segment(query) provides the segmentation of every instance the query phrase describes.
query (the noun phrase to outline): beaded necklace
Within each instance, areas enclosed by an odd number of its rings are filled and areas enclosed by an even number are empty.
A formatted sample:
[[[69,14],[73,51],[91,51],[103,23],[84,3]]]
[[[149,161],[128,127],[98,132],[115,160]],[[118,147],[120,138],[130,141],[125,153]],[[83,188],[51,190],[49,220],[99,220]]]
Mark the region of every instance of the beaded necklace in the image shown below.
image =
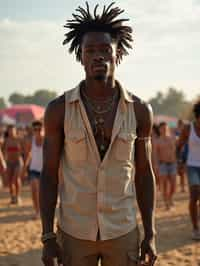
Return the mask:
[[[82,94],[86,107],[91,115],[92,119],[91,124],[94,134],[95,139],[99,134],[100,138],[100,143],[99,147],[98,147],[101,158],[103,158],[105,154],[106,150],[105,131],[105,127],[106,121],[110,118],[111,112],[112,111],[117,99],[118,95],[118,91],[116,89],[115,92],[112,96],[105,100],[106,99],[97,100],[96,98],[95,100],[91,98],[82,90]]]

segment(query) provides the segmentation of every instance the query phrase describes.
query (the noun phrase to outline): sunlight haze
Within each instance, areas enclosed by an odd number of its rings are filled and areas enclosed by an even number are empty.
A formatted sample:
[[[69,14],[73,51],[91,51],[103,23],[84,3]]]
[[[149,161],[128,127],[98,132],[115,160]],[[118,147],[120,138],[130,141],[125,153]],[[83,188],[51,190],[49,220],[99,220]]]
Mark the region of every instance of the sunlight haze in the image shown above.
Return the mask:
[[[168,87],[172,86],[183,91],[188,99],[193,99],[200,91],[199,71],[200,67],[200,2],[188,0],[168,0],[164,1],[152,0],[147,1],[143,0],[138,1],[130,0],[124,1],[120,0],[115,4],[126,11],[120,16],[131,19],[128,23],[133,27],[134,44],[129,56],[125,57],[117,69],[116,76],[127,89],[146,100],[154,96],[159,89],[164,92]],[[37,90],[42,88],[55,90],[60,93],[75,86],[85,75],[80,63],[75,61],[75,56],[68,53],[68,47],[62,45],[65,31],[63,27],[66,19],[70,19],[72,14],[78,5],[85,6],[85,1],[60,1],[56,2],[52,0],[36,1],[0,0],[0,83],[1,95],[7,99],[12,92],[19,92],[25,94],[30,94]],[[99,12],[104,4],[108,4],[112,1],[100,1]],[[92,8],[99,1],[88,1]]]

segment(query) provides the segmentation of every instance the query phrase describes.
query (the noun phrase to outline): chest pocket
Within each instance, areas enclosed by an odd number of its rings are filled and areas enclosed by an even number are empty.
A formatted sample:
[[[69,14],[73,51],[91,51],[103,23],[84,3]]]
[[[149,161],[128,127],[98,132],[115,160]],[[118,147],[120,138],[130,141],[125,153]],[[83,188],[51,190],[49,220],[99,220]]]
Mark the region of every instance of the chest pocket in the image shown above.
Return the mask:
[[[86,136],[85,131],[80,129],[73,129],[75,130],[70,130],[70,132],[68,134],[66,141],[66,150],[67,158],[72,162],[82,162],[86,160],[87,158],[87,153]]]
[[[134,144],[136,137],[137,136],[133,133],[120,132],[117,137],[116,139],[115,148],[115,156],[117,160],[124,161],[128,160],[129,161],[133,159],[134,149]]]

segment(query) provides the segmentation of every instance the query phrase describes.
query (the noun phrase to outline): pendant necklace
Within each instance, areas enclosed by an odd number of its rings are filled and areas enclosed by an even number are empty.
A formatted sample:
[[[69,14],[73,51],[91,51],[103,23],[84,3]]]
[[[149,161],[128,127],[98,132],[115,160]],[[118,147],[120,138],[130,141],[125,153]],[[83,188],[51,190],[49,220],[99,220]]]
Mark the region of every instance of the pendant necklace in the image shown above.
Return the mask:
[[[88,110],[91,115],[92,120],[91,122],[91,126],[92,126],[95,138],[100,137],[100,142],[98,146],[99,151],[101,159],[104,157],[107,147],[105,137],[105,123],[108,119],[110,117],[111,111],[112,111],[118,96],[118,92],[116,89],[116,92],[110,98],[102,100],[95,100],[86,95],[84,91],[82,91],[82,94],[85,101],[86,106]]]

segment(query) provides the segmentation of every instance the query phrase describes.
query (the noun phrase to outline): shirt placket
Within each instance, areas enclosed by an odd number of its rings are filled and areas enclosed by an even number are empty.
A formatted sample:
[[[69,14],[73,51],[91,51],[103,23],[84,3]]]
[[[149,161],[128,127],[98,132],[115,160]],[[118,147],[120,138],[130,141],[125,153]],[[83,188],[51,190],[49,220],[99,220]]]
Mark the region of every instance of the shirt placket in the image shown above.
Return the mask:
[[[93,148],[89,150],[94,150],[95,155],[97,164],[97,203],[96,201],[97,207],[96,206],[97,212],[97,218],[98,228],[100,235],[100,239],[102,239],[106,238],[106,232],[104,229],[104,212],[103,214],[104,207],[106,203],[105,192],[105,186],[106,170],[105,172],[106,166],[106,162],[110,152],[113,142],[119,131],[124,118],[124,112],[122,112],[123,108],[123,99],[120,99],[117,109],[112,131],[111,141],[107,151],[102,161],[101,160],[97,145],[95,140],[91,126],[85,109],[82,101],[81,98],[79,102],[80,104],[80,108],[81,112],[87,131],[89,134],[90,139],[92,147]]]

